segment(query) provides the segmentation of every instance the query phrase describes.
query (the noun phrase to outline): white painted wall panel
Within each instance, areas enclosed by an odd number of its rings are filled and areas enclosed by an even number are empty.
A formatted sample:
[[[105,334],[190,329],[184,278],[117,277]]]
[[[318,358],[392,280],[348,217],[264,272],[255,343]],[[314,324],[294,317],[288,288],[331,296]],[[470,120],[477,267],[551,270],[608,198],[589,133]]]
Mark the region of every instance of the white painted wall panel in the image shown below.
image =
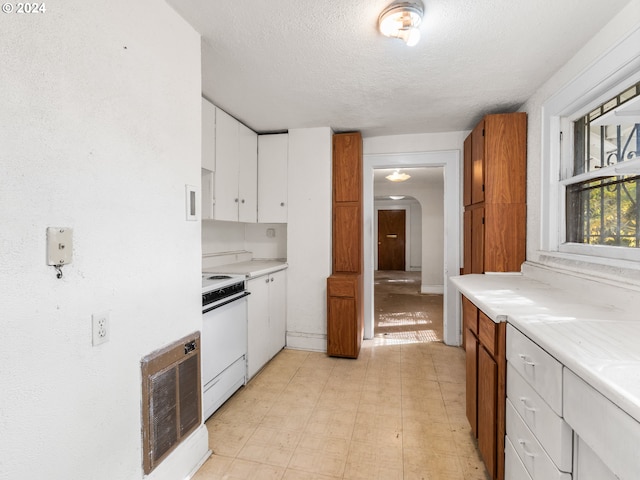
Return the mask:
[[[332,133],[329,127],[289,130],[288,195],[289,202],[287,232],[287,258],[289,265],[287,273],[287,347],[317,350],[326,351],[326,279],[331,273],[331,177]]]
[[[2,15],[0,119],[0,219],[0,283],[2,287],[2,334],[0,338],[0,431],[0,478],[96,479],[103,480],[141,478],[140,357],[201,327],[200,294],[200,223],[185,221],[185,184],[200,185],[201,124],[200,45],[199,35],[163,2],[149,0],[98,2],[70,1],[48,5],[46,14]],[[47,226],[65,226],[74,228],[74,258],[59,281],[45,261],[45,231]],[[194,441],[148,478],[184,478],[207,450],[206,435],[197,434]],[[91,314],[110,312],[110,338],[107,344],[91,347]]]

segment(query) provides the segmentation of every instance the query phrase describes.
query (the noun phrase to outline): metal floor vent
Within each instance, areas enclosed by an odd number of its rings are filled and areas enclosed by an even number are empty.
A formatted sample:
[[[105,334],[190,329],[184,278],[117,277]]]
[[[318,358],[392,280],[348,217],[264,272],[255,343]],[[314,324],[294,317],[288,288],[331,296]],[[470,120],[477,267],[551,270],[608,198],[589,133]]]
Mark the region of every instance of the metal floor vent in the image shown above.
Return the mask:
[[[150,473],[179,443],[196,429],[201,424],[200,336],[200,332],[196,332],[172,344],[146,356],[141,360],[142,378],[142,412],[143,466],[145,475]]]

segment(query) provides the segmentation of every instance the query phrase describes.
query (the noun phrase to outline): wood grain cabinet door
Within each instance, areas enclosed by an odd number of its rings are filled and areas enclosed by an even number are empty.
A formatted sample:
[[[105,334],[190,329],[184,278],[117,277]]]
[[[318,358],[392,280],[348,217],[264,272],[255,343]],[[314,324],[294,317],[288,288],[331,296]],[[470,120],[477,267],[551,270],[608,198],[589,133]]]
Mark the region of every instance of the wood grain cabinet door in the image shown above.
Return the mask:
[[[333,202],[361,202],[362,190],[362,138],[359,132],[354,133],[336,134],[333,138]]]
[[[478,410],[477,414],[478,430],[478,446],[488,472],[492,478],[496,478],[497,468],[497,442],[496,438],[497,418],[497,390],[498,370],[496,361],[491,357],[484,347],[479,346],[478,351]]]
[[[466,414],[470,424],[474,437],[477,437],[478,433],[477,429],[478,425],[477,420],[477,381],[478,341],[476,337],[470,329],[465,329],[466,374]]]
[[[471,135],[471,186],[471,204],[484,202],[485,198],[484,188],[485,180],[484,174],[485,164],[485,121],[483,120],[476,125]]]

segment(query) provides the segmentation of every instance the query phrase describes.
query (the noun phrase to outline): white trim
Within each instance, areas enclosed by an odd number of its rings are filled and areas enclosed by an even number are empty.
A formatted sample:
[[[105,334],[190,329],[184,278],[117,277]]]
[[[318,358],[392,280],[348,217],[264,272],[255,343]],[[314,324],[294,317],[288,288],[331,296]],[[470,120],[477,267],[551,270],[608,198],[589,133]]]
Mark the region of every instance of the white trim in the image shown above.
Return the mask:
[[[594,250],[592,246],[583,245],[575,246],[563,244],[565,238],[564,219],[565,205],[565,185],[559,179],[569,177],[567,171],[568,165],[562,163],[562,153],[568,162],[573,160],[566,158],[572,134],[568,131],[562,146],[560,138],[563,117],[576,118],[610,98],[612,93],[622,91],[640,80],[640,24],[607,51],[580,74],[543,104],[542,109],[542,118],[541,219],[540,240],[541,250],[546,253],[563,252],[565,259],[571,259],[571,254],[578,253],[588,256],[575,259],[584,266],[584,259],[599,253],[629,260],[630,251],[620,257],[617,253],[620,249],[612,250],[598,249]],[[640,258],[640,252],[633,252],[630,256]],[[597,269],[600,262],[593,261],[593,265]]]
[[[460,264],[460,250],[459,246],[461,209],[460,180],[460,150],[455,150],[432,152],[364,155],[363,164],[363,205],[364,227],[363,231],[364,249],[364,273],[363,277],[364,295],[364,324],[365,338],[372,338],[374,329],[373,306],[373,249],[374,235],[373,214],[374,210],[373,177],[373,168],[416,167],[444,167],[444,226],[443,305],[443,322],[444,342],[449,345],[460,345],[461,331],[459,300],[455,294],[449,295],[448,276],[459,276]]]
[[[326,334],[316,334],[301,332],[286,331],[286,348],[297,350],[304,350],[320,352],[326,352],[327,336]]]
[[[444,294],[444,285],[421,285],[421,293],[424,294]]]

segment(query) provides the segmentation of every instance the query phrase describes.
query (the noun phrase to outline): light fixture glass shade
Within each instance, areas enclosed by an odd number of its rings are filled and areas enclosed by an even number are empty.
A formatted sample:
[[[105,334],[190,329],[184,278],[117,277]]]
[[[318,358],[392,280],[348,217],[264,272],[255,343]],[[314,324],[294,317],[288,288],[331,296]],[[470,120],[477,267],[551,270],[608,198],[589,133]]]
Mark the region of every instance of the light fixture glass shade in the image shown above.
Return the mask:
[[[422,19],[423,13],[423,8],[422,3],[406,2],[395,3],[387,7],[380,15],[378,20],[378,24],[380,32],[387,37],[398,38],[402,39],[409,46],[413,46],[417,44],[420,38],[420,33],[418,29]]]
[[[399,170],[395,170],[393,173],[385,177],[387,179],[393,182],[400,182],[408,180],[411,176],[405,173],[400,173]]]
[[[401,195],[390,195],[389,198],[393,200],[400,200],[405,198],[405,196]]]

